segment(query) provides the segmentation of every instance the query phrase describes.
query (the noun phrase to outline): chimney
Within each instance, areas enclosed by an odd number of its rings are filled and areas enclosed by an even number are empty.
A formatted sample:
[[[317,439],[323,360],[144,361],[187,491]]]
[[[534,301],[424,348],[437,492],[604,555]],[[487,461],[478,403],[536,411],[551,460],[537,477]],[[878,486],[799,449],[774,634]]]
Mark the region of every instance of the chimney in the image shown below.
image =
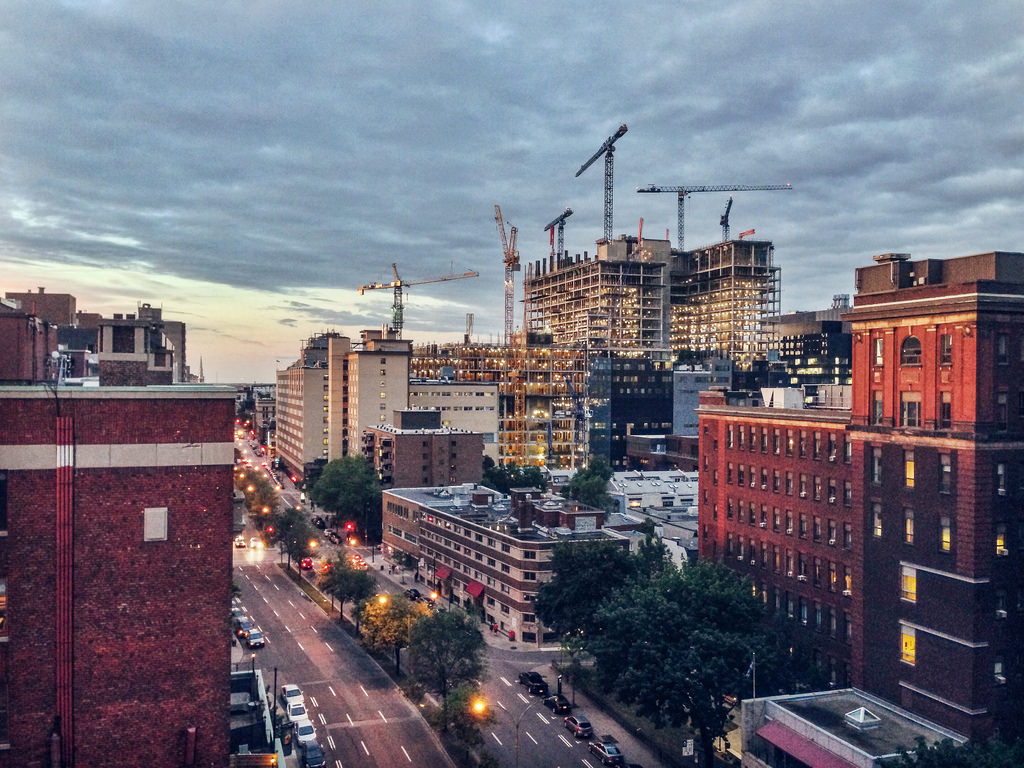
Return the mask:
[[[39,287],[38,288],[38,292],[39,294],[43,294],[45,290],[45,287],[41,286]]]

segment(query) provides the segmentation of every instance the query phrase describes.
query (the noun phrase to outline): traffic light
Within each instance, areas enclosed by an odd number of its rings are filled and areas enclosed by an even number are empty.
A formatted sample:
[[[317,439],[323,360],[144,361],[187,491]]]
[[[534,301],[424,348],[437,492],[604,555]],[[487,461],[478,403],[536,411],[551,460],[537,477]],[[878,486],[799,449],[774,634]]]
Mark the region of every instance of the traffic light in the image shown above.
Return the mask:
[[[274,532],[274,526],[271,525],[266,527],[266,529],[269,534],[273,534]]]
[[[348,531],[353,531],[355,528],[355,523],[350,521],[345,523],[345,530]]]

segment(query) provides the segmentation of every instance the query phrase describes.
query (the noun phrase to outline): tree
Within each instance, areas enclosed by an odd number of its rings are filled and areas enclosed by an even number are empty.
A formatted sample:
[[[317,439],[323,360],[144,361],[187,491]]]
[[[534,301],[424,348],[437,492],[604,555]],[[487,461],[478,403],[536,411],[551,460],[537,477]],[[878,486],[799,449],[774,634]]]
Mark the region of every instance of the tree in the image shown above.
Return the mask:
[[[408,657],[409,666],[415,679],[444,700],[450,691],[457,686],[477,679],[483,672],[485,642],[476,622],[463,611],[455,609],[431,613],[415,623],[410,634]]]
[[[654,523],[651,519],[645,518],[639,529],[646,534],[646,538],[638,547],[637,556],[639,560],[639,571],[650,578],[673,566],[670,554],[662,539],[657,536]]]
[[[363,456],[347,456],[328,463],[310,491],[312,501],[337,516],[354,522],[359,526],[361,534],[365,541],[378,538],[381,527],[381,491],[379,482],[371,464]]]
[[[357,603],[370,597],[376,589],[376,583],[372,575],[365,570],[353,568],[349,559],[339,553],[330,563],[326,572],[322,572],[318,578],[318,584],[321,590],[339,601],[339,612],[343,614],[343,607],[346,602],[351,601]]]
[[[483,700],[480,692],[475,683],[468,682],[460,685],[450,691],[442,702],[442,706],[433,717],[435,723],[442,731],[451,733],[464,744],[471,746],[479,745],[482,741],[481,726],[494,721],[493,713]]]
[[[602,509],[608,509],[613,501],[607,491],[608,482],[612,475],[612,470],[608,460],[603,456],[597,455],[592,457],[587,467],[576,472],[566,487],[566,495],[586,505]]]
[[[541,621],[560,635],[582,631],[586,634],[597,631],[598,627],[594,620],[596,609],[611,592],[628,584],[638,574],[638,560],[617,543],[606,540],[559,544],[555,547],[552,558],[553,579],[539,588],[535,602],[535,613]]]
[[[268,521],[279,511],[280,499],[277,488],[263,472],[252,468],[242,467],[236,467],[234,478],[235,488],[243,492],[247,509],[261,529],[264,527],[264,521]]]
[[[402,595],[390,595],[382,594],[376,599],[367,600],[361,613],[363,636],[371,647],[380,651],[393,650],[395,655],[395,675],[400,675],[400,649],[408,646],[413,625],[419,620],[430,613],[430,609],[422,603],[410,601]]]
[[[762,607],[748,584],[720,565],[701,561],[682,569],[668,569],[651,581],[638,583],[613,595],[597,613],[597,621],[607,630],[587,638],[587,648],[594,654],[598,679],[659,726],[691,724],[699,736],[705,765],[712,765],[714,740],[722,736],[732,708],[728,698],[738,696],[754,652],[763,648],[767,640],[758,628]]]
[[[1024,764],[1024,742],[1017,741],[1011,745],[996,739],[983,744],[973,743],[958,745],[948,739],[928,747],[919,736],[916,748],[911,752],[903,751],[898,762],[894,762],[894,768],[1017,768]]]
[[[282,543],[287,554],[289,567],[292,559],[300,559],[308,554],[310,547],[310,542],[316,540],[318,531],[311,526],[300,510],[288,507],[274,517],[275,538]]]
[[[490,457],[484,457],[483,464],[483,476],[482,481],[484,485],[505,494],[512,488],[524,487],[537,488],[544,492],[547,486],[547,481],[540,467],[534,466],[524,466],[513,463],[497,466]]]

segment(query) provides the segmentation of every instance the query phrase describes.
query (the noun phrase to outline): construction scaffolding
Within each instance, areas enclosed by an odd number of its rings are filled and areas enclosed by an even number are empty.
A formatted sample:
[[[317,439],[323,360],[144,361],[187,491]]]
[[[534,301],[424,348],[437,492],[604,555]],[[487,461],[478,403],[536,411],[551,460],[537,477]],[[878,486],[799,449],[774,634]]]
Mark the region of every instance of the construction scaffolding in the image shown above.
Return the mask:
[[[738,370],[748,370],[754,360],[764,360],[773,341],[773,327],[767,320],[779,315],[780,303],[779,287],[780,269],[773,265],[774,247],[769,241],[731,240],[675,255],[670,276],[671,316],[671,348],[699,358],[729,357]]]
[[[667,280],[670,250],[668,241],[640,241],[635,237],[623,236],[615,241],[599,241],[597,255],[592,259],[586,254],[573,258],[555,255],[529,265],[524,280],[525,326],[528,332],[550,334],[553,344],[580,346],[593,350],[664,348],[668,346]]]

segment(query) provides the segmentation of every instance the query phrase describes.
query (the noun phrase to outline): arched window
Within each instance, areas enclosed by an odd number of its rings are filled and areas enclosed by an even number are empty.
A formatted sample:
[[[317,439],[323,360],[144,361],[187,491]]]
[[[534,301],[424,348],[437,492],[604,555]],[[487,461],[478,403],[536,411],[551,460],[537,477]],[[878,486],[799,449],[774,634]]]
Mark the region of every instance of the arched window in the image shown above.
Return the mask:
[[[921,345],[920,340],[913,336],[909,336],[902,342],[900,353],[900,361],[902,365],[920,365],[921,361]]]

